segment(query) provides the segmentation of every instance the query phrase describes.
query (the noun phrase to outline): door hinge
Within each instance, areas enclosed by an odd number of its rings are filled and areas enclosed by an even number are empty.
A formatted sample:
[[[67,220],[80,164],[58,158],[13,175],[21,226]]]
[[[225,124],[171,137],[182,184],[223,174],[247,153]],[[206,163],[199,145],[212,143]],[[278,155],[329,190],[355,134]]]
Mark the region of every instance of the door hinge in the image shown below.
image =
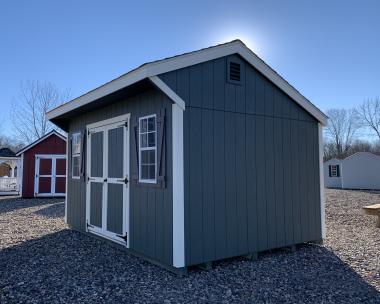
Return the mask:
[[[125,122],[125,126],[128,130],[128,121]]]
[[[124,236],[120,235],[118,235],[116,234],[117,237],[124,239],[124,240],[126,243],[127,245],[127,231]]]

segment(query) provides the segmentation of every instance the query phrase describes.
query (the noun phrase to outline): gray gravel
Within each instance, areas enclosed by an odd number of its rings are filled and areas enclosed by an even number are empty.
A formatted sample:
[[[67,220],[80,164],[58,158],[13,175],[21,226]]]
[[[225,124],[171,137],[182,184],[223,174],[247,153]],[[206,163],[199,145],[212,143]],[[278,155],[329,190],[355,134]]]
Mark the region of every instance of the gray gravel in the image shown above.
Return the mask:
[[[148,303],[359,303],[380,303],[380,270],[379,263],[380,241],[380,230],[375,228],[375,218],[361,214],[360,206],[380,201],[380,195],[361,192],[327,190],[327,238],[324,246],[312,245],[303,245],[294,253],[284,249],[262,254],[257,261],[238,259],[217,263],[211,271],[192,269],[187,277],[180,278],[147,262],[129,255],[107,243],[68,229],[63,220],[64,204],[58,200],[29,200],[13,199],[0,201],[0,303]]]

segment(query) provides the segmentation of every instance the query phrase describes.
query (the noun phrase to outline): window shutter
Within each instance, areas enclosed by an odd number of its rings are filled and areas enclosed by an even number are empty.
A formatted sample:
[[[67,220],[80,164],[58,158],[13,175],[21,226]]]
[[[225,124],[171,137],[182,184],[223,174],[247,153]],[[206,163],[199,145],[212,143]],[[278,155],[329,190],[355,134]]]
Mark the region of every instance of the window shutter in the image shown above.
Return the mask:
[[[166,187],[166,136],[166,109],[164,108],[160,110],[160,111],[157,115],[157,156],[157,181],[159,185],[162,189]]]
[[[329,177],[332,177],[331,170],[331,165],[327,166],[329,167]]]
[[[133,159],[133,162],[134,166],[132,166],[132,174],[131,179],[133,183],[138,183],[139,177],[139,171],[138,173],[139,167],[139,141],[138,118],[135,118],[133,125],[134,135],[134,141],[135,151]]]
[[[69,142],[67,154],[68,159],[65,161],[69,162],[68,165],[68,172],[66,172],[66,178],[72,177],[72,159],[72,136],[69,137]]]
[[[86,129],[84,129],[81,133],[81,155],[80,172],[80,176],[83,181],[86,181],[86,140],[87,138],[86,133]]]
[[[338,165],[336,166],[337,172],[337,177],[340,177],[340,166]]]

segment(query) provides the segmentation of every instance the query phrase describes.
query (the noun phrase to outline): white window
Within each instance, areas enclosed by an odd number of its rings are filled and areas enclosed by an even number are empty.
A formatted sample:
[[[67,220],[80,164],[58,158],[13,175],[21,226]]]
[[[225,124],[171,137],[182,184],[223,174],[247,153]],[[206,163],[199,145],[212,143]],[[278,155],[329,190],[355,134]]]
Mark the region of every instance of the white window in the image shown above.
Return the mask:
[[[331,177],[339,177],[338,174],[338,167],[340,166],[336,165],[331,165]]]
[[[72,178],[75,179],[79,179],[80,177],[80,169],[81,149],[81,134],[79,133],[76,133],[72,134]]]
[[[156,183],[157,161],[157,145],[156,147],[157,140],[156,115],[151,115],[149,116],[141,117],[139,120],[139,181],[145,183]]]

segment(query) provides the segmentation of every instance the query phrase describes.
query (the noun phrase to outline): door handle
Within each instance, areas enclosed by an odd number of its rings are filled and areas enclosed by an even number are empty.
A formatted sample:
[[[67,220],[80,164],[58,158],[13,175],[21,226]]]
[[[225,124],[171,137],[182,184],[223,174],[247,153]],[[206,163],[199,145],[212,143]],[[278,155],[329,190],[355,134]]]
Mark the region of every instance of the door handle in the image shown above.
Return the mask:
[[[124,182],[126,185],[129,181],[127,176],[125,179],[119,179],[116,181],[120,182]]]
[[[106,178],[105,177],[104,182],[107,182],[108,179]]]

